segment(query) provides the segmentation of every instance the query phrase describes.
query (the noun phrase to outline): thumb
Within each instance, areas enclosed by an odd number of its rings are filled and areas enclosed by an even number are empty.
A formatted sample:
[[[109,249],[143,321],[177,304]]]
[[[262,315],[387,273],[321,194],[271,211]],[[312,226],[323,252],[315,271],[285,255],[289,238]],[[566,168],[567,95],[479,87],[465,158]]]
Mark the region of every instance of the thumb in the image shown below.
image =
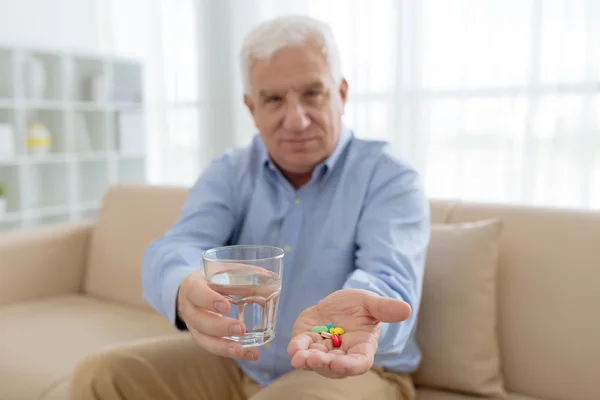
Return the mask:
[[[374,294],[365,295],[364,302],[365,307],[372,317],[381,322],[387,322],[391,323],[396,322],[400,322],[408,319],[411,314],[412,310],[409,304],[401,300],[393,299],[384,297]]]

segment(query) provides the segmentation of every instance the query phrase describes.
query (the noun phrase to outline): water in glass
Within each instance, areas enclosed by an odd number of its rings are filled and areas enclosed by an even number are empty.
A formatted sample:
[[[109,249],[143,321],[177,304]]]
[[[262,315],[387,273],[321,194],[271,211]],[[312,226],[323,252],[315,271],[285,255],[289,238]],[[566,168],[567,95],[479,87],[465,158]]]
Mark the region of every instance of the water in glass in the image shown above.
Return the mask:
[[[255,266],[248,266],[244,268],[239,265],[233,268],[221,270],[210,277],[209,285],[212,289],[226,297],[232,306],[231,317],[237,318],[246,325],[246,334],[241,337],[229,337],[241,343],[243,347],[261,346],[271,341],[274,336],[277,312],[281,289],[281,280],[279,274],[269,270]]]

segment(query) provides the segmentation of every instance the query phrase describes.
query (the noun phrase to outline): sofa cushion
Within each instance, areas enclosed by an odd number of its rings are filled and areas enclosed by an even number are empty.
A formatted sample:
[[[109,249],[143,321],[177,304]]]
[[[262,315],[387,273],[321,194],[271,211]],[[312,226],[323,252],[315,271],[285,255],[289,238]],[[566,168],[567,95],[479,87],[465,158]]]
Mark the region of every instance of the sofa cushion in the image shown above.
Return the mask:
[[[166,319],[151,311],[129,307],[78,295],[68,295],[12,305],[0,308],[0,399],[7,400],[42,399],[64,399],[67,386],[72,370],[78,361],[92,352],[106,346],[121,342],[165,334],[172,334],[175,330]]]
[[[499,255],[499,241],[503,225],[497,218],[468,223],[454,224],[433,224],[425,271],[422,303],[419,314],[419,322],[417,330],[417,340],[423,352],[422,364],[414,375],[415,383],[423,386],[483,396],[505,397],[501,372],[497,330],[496,274]]]
[[[494,216],[503,220],[502,249],[498,274],[499,319],[499,333],[506,390],[554,400],[600,400],[599,372],[600,368],[600,313],[597,308],[600,303],[600,212],[593,210],[580,210],[486,204],[463,204],[452,211],[452,222],[476,221]]]

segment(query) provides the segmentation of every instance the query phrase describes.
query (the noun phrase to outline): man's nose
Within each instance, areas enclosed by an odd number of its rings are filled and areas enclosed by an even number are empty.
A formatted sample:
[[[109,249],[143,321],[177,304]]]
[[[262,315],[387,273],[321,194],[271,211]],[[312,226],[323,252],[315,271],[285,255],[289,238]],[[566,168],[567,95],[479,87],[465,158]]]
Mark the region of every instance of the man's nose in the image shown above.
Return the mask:
[[[284,119],[284,129],[292,131],[299,131],[303,130],[309,126],[310,120],[304,108],[300,102],[295,101],[291,101],[287,103],[286,113]]]

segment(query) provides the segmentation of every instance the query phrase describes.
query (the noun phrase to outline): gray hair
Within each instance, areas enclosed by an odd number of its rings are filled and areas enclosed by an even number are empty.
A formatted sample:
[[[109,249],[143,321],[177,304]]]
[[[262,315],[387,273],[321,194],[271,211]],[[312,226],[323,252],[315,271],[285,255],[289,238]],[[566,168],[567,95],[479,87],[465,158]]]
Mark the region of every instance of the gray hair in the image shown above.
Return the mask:
[[[332,32],[328,24],[308,16],[282,16],[262,22],[247,34],[243,44],[240,56],[240,64],[243,84],[245,93],[249,94],[251,90],[250,71],[254,60],[269,60],[278,50],[290,46],[308,43],[314,43],[320,47],[327,60],[332,79],[337,84],[341,83],[342,77],[339,51]]]

